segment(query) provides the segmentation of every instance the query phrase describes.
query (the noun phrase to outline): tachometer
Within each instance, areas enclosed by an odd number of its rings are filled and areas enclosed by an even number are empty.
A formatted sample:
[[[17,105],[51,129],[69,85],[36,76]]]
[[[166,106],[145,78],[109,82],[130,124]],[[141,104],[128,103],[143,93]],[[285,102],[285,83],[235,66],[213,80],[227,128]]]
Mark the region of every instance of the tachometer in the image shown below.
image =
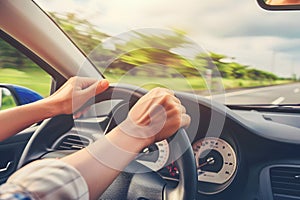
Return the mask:
[[[151,145],[143,150],[136,160],[140,163],[148,167],[154,171],[157,171],[163,167],[167,163],[169,156],[169,145],[167,141],[166,140],[162,140],[164,141],[161,141]]]
[[[233,148],[225,140],[218,138],[208,137],[198,141],[193,144],[193,148],[197,166],[198,178],[198,182],[209,183],[206,185],[202,183],[202,187],[203,188],[199,187],[200,191],[198,192],[207,193],[216,193],[226,188],[230,184],[227,184],[232,178],[235,175],[237,167],[237,161],[236,154]]]

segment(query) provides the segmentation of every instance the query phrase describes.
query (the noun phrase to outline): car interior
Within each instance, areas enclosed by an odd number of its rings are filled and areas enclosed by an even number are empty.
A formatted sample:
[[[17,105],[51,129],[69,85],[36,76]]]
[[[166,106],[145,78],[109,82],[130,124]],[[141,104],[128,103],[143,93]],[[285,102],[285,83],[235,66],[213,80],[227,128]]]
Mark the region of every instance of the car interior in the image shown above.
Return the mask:
[[[0,5],[0,56],[4,55],[5,50],[3,43],[16,50],[41,70],[48,81],[48,96],[55,91],[71,77],[76,76],[92,77],[98,79],[113,77],[109,89],[89,101],[90,110],[80,118],[74,119],[72,115],[60,115],[35,124],[12,137],[0,142],[0,184],[4,183],[18,169],[34,160],[48,158],[59,158],[84,148],[106,134],[124,120],[130,109],[151,87],[162,86],[170,87],[186,108],[187,112],[191,117],[190,127],[178,130],[174,137],[154,144],[145,149],[112,184],[99,199],[185,199],[214,200],[289,200],[300,199],[300,84],[297,79],[300,75],[299,58],[294,57],[286,61],[286,55],[297,55],[300,51],[299,25],[297,20],[299,5],[272,5],[271,1],[256,0],[201,2],[194,0],[188,1],[164,2],[144,2],[130,1],[126,7],[123,1],[112,1],[102,10],[96,10],[100,15],[108,13],[109,8],[115,8],[119,16],[109,15],[100,22],[105,27],[108,23],[119,36],[105,38],[99,46],[93,45],[87,51],[68,30],[63,24],[75,18],[66,18],[56,13],[71,13],[73,5],[78,15],[95,21],[97,16],[77,10],[96,7],[101,1],[84,2],[84,1],[49,2],[41,0],[1,0]],[[223,72],[215,72],[214,67],[204,70],[206,66],[217,65],[213,56],[213,51],[228,55],[221,64],[245,62],[247,66],[253,65],[251,60],[272,65],[267,69],[284,77],[293,73],[294,81],[280,85],[259,87],[253,86],[246,89],[227,88],[224,81],[210,76],[222,76]],[[190,69],[188,64],[182,67],[169,67],[164,61],[146,64],[136,59],[129,60],[143,66],[135,71],[123,62],[138,49],[143,49],[146,56],[149,51],[162,60],[168,53],[165,47],[168,41],[172,47],[170,63],[189,55],[200,55],[202,60],[206,61],[204,68]],[[10,96],[14,106],[20,106],[29,102],[19,100],[22,95],[14,84],[6,80],[0,65],[0,100],[4,98],[2,94]],[[211,87],[204,92],[189,92],[177,81],[176,77],[187,78],[187,68],[190,74],[200,73],[197,78],[202,80]],[[116,65],[122,61],[113,59],[107,52],[112,49],[117,53],[112,56],[122,59],[124,69],[123,78],[115,79],[113,75],[120,70]],[[123,21],[141,16],[148,17],[147,11],[154,15],[147,25],[137,21],[131,25]],[[173,27],[172,31],[156,27],[156,20],[168,24],[171,20],[180,27]],[[181,35],[180,24],[187,19],[192,27],[200,33],[186,27],[189,38]],[[135,36],[137,46],[114,50]],[[180,43],[178,37],[189,45],[172,48]],[[197,39],[193,34],[200,35],[202,45],[208,49],[199,46]],[[183,17],[195,12],[199,18]],[[123,24],[127,31],[123,32],[118,23]],[[160,37],[159,34],[170,36],[170,40]],[[192,81],[188,80],[189,88],[194,87]],[[146,168],[148,173],[138,173]],[[144,39],[153,43],[140,42]],[[214,43],[214,36],[220,38]],[[19,80],[17,73],[13,79]],[[288,77],[283,81],[293,81]],[[83,28],[78,26],[79,34]],[[82,19],[81,23],[90,24]],[[39,80],[32,85],[39,85]]]

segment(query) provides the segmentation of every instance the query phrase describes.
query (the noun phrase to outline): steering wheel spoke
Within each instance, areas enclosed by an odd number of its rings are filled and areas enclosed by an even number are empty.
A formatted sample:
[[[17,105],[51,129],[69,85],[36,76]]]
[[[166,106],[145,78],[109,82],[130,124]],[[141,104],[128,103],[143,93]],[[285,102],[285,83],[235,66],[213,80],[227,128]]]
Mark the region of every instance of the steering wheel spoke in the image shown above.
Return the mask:
[[[162,200],[163,198],[163,192],[166,185],[166,182],[157,172],[153,171],[148,171],[151,170],[145,166],[140,166],[142,165],[134,161],[135,165],[139,165],[140,172],[141,171],[147,171],[149,172],[144,173],[140,173],[137,171],[132,177],[131,182],[129,186],[127,197],[127,199],[149,199]]]

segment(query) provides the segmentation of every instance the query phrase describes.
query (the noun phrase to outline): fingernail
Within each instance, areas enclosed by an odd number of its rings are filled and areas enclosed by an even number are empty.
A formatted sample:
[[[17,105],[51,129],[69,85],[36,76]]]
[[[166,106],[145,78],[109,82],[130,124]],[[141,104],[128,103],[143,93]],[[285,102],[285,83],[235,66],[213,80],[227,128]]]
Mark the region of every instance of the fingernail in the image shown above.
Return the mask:
[[[104,88],[108,87],[109,83],[108,80],[104,79],[100,81],[102,82],[100,84],[102,88]]]

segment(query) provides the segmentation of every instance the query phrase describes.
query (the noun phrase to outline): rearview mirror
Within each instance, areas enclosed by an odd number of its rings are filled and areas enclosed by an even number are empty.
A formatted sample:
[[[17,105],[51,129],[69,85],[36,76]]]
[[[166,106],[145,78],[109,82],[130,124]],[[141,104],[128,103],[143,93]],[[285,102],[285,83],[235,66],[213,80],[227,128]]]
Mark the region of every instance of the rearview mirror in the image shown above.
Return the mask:
[[[2,110],[17,106],[23,105],[43,99],[43,97],[41,95],[34,91],[27,88],[15,85],[7,84],[0,84],[0,110]]]
[[[269,10],[300,10],[300,0],[257,0],[259,5],[263,8]]]

